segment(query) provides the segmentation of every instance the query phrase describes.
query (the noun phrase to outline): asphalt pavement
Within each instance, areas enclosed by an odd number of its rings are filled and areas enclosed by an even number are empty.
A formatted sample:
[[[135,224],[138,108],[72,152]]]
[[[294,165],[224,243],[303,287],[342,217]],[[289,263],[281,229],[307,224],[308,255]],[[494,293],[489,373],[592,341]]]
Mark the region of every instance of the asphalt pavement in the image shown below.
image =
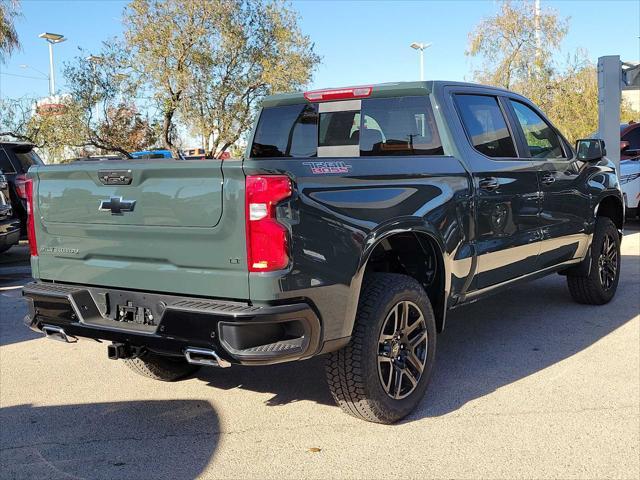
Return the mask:
[[[640,227],[631,224],[623,243],[622,275],[616,299],[602,307],[573,304],[563,277],[553,275],[451,312],[445,333],[438,337],[437,366],[427,395],[410,418],[393,427],[370,424],[346,416],[334,405],[324,381],[323,359],[269,367],[233,367],[225,370],[205,369],[187,380],[167,385],[137,376],[118,361],[107,360],[106,345],[88,341],[70,345],[47,340],[23,327],[24,305],[19,287],[29,280],[27,246],[16,247],[0,257],[0,478],[78,479],[199,478],[314,479],[343,478],[564,478],[640,478]]]

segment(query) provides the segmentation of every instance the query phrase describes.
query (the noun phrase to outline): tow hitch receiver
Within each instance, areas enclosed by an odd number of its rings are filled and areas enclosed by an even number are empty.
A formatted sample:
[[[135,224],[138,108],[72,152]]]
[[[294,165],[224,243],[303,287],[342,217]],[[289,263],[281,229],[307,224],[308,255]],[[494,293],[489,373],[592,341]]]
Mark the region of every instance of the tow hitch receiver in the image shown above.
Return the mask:
[[[145,348],[137,346],[133,346],[123,343],[115,343],[115,342],[107,346],[108,358],[113,360],[133,358],[139,357],[144,354]]]

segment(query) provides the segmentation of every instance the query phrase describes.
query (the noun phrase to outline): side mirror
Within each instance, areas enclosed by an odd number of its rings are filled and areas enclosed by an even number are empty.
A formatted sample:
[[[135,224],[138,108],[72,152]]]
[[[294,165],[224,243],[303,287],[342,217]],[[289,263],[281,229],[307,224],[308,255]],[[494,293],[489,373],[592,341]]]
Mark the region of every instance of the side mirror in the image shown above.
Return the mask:
[[[630,146],[630,142],[626,141],[620,141],[620,149],[621,153],[628,149]]]
[[[603,140],[599,139],[580,139],[576,141],[577,160],[586,162],[593,162],[602,159],[606,154],[605,144]]]

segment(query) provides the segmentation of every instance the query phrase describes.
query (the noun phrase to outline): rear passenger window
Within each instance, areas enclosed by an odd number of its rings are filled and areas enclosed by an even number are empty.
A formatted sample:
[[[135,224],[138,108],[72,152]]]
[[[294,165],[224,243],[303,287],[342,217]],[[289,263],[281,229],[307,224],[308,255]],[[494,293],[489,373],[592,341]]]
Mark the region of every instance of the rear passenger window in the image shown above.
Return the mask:
[[[317,105],[299,104],[266,108],[262,111],[255,134],[251,152],[251,158],[296,157],[313,157],[317,155],[317,134],[318,120]]]
[[[435,123],[428,96],[413,96],[362,100],[362,113],[363,121],[359,132],[360,156],[371,156],[428,155],[443,155],[444,153]]]
[[[503,157],[512,158],[517,156],[514,142],[511,136],[501,109],[496,97],[480,95],[457,94],[455,97],[464,127],[475,149],[487,156],[495,158]]]
[[[536,112],[526,105],[517,101],[510,100],[515,112],[518,122],[522,128],[529,151],[530,157],[535,158],[561,158],[565,157],[558,135],[550,127]]]

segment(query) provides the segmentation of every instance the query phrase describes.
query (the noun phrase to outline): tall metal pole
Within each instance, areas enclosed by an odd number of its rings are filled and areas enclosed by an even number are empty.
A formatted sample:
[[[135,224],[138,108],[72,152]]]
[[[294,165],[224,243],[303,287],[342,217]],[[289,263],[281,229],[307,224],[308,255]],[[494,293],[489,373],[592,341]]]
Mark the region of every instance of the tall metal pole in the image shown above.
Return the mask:
[[[56,95],[55,94],[55,81],[54,74],[53,51],[53,43],[49,41],[48,42],[49,52],[50,74],[49,90],[50,96]]]
[[[421,48],[420,51],[420,80],[423,81],[424,81],[424,48]]]
[[[534,21],[535,29],[535,33],[536,51],[535,55],[536,65],[535,64],[536,73],[540,66],[541,46],[541,40],[540,17],[540,0],[535,0],[534,7],[535,23]]]

